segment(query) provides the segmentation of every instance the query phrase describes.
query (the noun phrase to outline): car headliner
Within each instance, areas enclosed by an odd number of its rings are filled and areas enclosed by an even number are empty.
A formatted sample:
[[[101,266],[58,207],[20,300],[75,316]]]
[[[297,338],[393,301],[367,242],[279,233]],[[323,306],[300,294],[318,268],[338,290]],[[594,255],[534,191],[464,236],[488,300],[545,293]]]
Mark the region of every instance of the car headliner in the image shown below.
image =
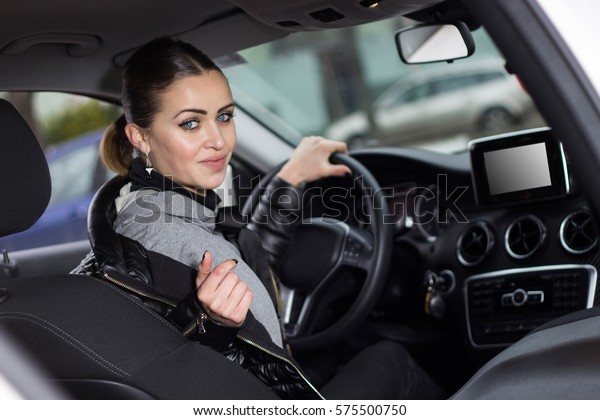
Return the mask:
[[[115,100],[119,97],[121,68],[132,52],[147,41],[160,36],[174,36],[197,46],[214,59],[240,50],[285,36],[290,32],[347,26],[414,12],[440,2],[440,0],[396,0],[384,2],[372,9],[358,1],[336,0],[297,0],[282,2],[278,0],[239,0],[229,1],[197,0],[193,2],[154,0],[122,0],[118,2],[65,0],[59,3],[42,0],[20,1],[10,0],[2,4],[0,18],[0,90],[40,90],[74,92]],[[328,22],[328,17],[317,14],[323,21],[311,16],[311,10],[327,13],[331,9],[344,17]]]

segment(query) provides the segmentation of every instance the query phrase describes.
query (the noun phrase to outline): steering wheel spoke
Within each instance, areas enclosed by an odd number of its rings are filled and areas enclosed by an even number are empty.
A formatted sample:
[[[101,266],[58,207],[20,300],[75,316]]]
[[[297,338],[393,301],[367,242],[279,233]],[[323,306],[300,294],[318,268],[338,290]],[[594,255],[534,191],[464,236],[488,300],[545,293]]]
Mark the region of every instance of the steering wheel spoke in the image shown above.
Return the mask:
[[[338,278],[338,273],[343,265],[337,264],[319,283],[315,289],[307,293],[292,289],[288,289],[283,286],[287,292],[284,300],[286,309],[284,320],[284,328],[288,339],[292,342],[314,333],[315,322],[324,307],[326,307],[331,299],[335,299],[336,296],[335,291],[332,295],[330,286],[334,285]],[[334,286],[334,290],[340,290]],[[324,291],[329,290],[329,293]]]
[[[304,329],[301,315],[305,312],[306,295],[298,292],[292,289],[286,289],[286,298],[284,299],[286,310],[284,318],[284,326],[287,337],[297,337],[302,330]]]
[[[350,228],[347,234],[341,256],[341,264],[350,267],[359,268],[365,271],[369,270],[372,264],[374,245],[373,233],[356,228]]]

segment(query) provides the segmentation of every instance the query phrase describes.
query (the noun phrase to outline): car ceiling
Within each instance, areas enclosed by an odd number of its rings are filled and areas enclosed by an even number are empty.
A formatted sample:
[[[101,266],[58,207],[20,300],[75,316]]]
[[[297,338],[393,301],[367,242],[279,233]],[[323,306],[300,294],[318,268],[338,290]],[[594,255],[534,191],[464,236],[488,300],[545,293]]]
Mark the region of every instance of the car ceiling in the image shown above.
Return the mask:
[[[158,36],[175,36],[197,46],[215,59],[240,50],[285,36],[290,32],[349,26],[422,10],[440,2],[440,0],[383,0],[374,8],[368,6],[369,0],[296,0],[283,2],[279,0],[181,0],[177,1],[157,0],[121,0],[117,2],[108,2],[101,0],[64,0],[57,2],[42,0],[4,0],[0,8],[0,90],[49,90],[82,93],[103,98],[117,100],[120,92],[120,75],[123,64],[137,47]]]

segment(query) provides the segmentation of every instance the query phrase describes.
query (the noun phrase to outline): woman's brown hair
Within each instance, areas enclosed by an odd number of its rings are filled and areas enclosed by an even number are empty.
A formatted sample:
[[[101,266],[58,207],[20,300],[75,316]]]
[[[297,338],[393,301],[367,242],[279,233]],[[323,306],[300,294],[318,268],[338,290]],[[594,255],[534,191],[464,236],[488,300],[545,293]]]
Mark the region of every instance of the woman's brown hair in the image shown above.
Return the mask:
[[[133,54],[125,65],[122,78],[122,89],[121,100],[124,114],[119,117],[106,129],[100,145],[100,155],[103,162],[109,169],[122,175],[127,175],[134,157],[134,150],[125,133],[125,125],[132,122],[143,129],[149,128],[156,114],[160,111],[161,103],[161,94],[165,91],[174,83],[184,77],[201,75],[213,70],[221,72],[220,68],[207,56],[192,45],[181,41],[168,38],[158,38],[144,45]]]

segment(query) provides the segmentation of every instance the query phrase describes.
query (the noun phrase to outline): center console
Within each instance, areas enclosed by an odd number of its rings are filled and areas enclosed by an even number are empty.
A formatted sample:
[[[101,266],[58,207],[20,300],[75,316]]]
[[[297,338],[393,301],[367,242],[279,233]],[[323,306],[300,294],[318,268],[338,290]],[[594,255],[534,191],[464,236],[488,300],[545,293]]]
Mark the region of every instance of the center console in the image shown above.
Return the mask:
[[[593,304],[597,273],[592,265],[555,265],[505,270],[471,276],[465,280],[465,294],[467,323],[470,342],[474,347],[501,346],[512,344],[530,331],[552,319],[576,310],[590,308]]]

